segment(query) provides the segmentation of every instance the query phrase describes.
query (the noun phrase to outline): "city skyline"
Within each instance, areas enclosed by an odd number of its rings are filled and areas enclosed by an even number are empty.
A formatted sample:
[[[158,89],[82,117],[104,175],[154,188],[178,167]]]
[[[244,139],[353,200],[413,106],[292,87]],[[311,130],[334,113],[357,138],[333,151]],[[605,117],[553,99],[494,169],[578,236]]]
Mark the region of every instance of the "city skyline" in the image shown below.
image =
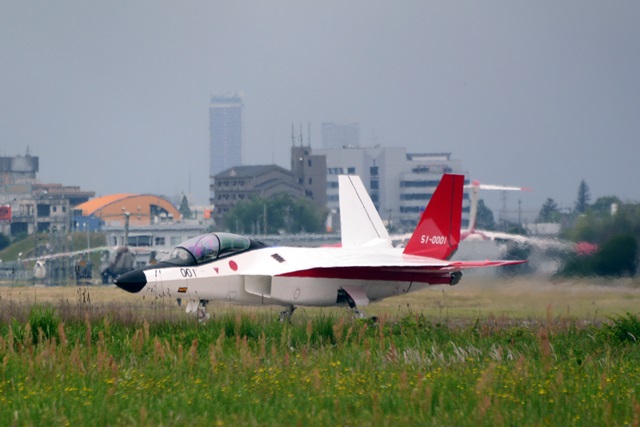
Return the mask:
[[[244,92],[244,139],[242,152],[243,164],[278,164],[288,169],[292,122],[306,136],[309,122],[311,147],[321,147],[321,122],[359,123],[362,146],[407,147],[408,152],[450,152],[462,161],[471,178],[485,183],[531,187],[533,192],[508,196],[508,208],[516,210],[520,198],[523,211],[537,213],[548,197],[564,207],[573,207],[581,179],[588,183],[593,200],[610,194],[632,201],[639,201],[637,160],[640,156],[640,85],[636,82],[640,71],[640,3],[625,0],[611,4],[589,1],[455,4],[415,1],[399,5],[378,1],[328,2],[312,5],[283,0],[260,4],[244,2],[196,2],[182,4],[161,0],[130,3],[86,3],[74,0],[61,4],[38,0],[31,2],[4,2],[0,7],[0,53],[4,61],[0,74],[0,155],[24,154],[28,148],[42,160],[39,179],[92,189],[99,195],[124,192],[168,194],[192,193],[197,204],[208,202],[209,168],[208,104],[211,94],[239,91]],[[495,213],[503,206],[499,194],[480,194]]]

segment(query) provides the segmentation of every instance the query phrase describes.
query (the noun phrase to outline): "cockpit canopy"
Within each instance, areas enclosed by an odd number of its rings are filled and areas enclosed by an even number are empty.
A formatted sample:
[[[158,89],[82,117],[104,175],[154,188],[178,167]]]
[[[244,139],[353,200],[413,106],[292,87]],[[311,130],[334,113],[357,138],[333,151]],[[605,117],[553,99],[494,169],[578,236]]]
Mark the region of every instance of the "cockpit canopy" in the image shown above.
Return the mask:
[[[212,261],[222,256],[246,250],[252,247],[262,247],[263,245],[253,241],[247,237],[228,233],[212,233],[198,236],[190,239],[180,244],[171,251],[168,258],[163,261],[176,265],[189,266],[197,265]]]

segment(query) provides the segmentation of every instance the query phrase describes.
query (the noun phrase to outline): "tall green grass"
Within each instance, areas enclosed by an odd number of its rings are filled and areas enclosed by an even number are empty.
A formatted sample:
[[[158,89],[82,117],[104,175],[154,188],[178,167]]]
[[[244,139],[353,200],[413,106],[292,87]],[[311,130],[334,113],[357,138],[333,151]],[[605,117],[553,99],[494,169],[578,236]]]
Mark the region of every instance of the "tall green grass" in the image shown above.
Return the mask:
[[[65,306],[9,307],[0,320],[0,425],[388,425],[402,423],[409,425],[636,425],[640,419],[639,389],[640,379],[640,351],[634,340],[616,339],[619,331],[639,322],[631,313],[602,325],[590,325],[575,319],[556,317],[527,322],[491,318],[484,320],[434,321],[416,313],[392,320],[383,315],[377,323],[332,315],[294,316],[292,323],[279,323],[273,314],[255,311],[222,314],[203,324],[188,317],[139,316],[133,309],[97,310],[88,304]]]

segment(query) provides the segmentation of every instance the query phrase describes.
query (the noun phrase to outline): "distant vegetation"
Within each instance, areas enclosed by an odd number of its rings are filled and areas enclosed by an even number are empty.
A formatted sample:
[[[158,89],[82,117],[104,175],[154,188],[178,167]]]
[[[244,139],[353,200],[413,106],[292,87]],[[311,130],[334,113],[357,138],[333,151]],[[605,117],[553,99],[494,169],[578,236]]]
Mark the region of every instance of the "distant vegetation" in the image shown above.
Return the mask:
[[[563,236],[576,243],[585,242],[597,245],[598,249],[594,254],[577,254],[569,259],[559,273],[563,275],[578,275],[585,276],[592,275],[613,276],[636,276],[640,257],[640,205],[636,203],[625,203],[615,196],[608,196],[597,199],[593,204],[589,204],[590,197],[587,184],[583,180],[579,188],[575,211],[567,218],[567,222],[563,229]]]
[[[279,193],[267,199],[258,198],[238,203],[224,218],[224,227],[231,232],[246,234],[267,234],[290,233],[317,233],[324,232],[324,227],[327,211],[317,207],[309,200],[302,198],[294,198],[284,193]]]
[[[191,219],[193,215],[193,213],[191,209],[190,208],[187,197],[183,194],[181,198],[179,209],[178,209],[183,219]]]
[[[9,246],[10,246],[11,242],[11,239],[7,236],[4,234],[0,233],[0,251],[3,250]]]
[[[579,185],[574,209],[570,211],[562,211],[553,199],[548,198],[540,209],[537,222],[561,223],[561,238],[576,243],[577,252],[562,254],[564,261],[558,273],[561,276],[594,276],[627,277],[637,275],[640,258],[640,203],[624,202],[615,196],[607,196],[599,198],[592,204],[588,185],[583,179]],[[525,245],[514,245],[507,256],[522,259],[527,256],[530,249]],[[514,228],[508,231],[526,235],[526,230]],[[527,273],[526,269],[520,268],[511,270]],[[580,249],[583,243],[591,244],[586,246],[586,250]],[[595,251],[589,250],[596,247]]]

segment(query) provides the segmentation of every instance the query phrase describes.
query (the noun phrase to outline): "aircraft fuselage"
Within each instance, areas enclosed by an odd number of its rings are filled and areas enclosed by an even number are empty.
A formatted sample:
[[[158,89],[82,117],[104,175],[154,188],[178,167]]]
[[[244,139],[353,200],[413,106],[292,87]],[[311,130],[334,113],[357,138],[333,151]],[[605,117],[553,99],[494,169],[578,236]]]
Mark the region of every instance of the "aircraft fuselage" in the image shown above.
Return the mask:
[[[163,263],[137,271],[135,277],[120,276],[117,285],[130,292],[139,292],[157,297],[166,297],[197,301],[227,301],[233,303],[258,305],[309,306],[330,306],[346,304],[341,292],[347,290],[362,306],[369,302],[422,289],[430,284],[447,284],[451,282],[451,275],[447,273],[418,271],[408,272],[395,271],[391,265],[385,270],[390,255],[401,262],[412,257],[402,255],[401,251],[395,249],[371,250],[364,254],[362,250],[355,251],[339,248],[304,248],[268,247],[219,259],[206,264],[191,266],[173,266]],[[370,265],[376,264],[376,258],[380,259],[375,268]]]

